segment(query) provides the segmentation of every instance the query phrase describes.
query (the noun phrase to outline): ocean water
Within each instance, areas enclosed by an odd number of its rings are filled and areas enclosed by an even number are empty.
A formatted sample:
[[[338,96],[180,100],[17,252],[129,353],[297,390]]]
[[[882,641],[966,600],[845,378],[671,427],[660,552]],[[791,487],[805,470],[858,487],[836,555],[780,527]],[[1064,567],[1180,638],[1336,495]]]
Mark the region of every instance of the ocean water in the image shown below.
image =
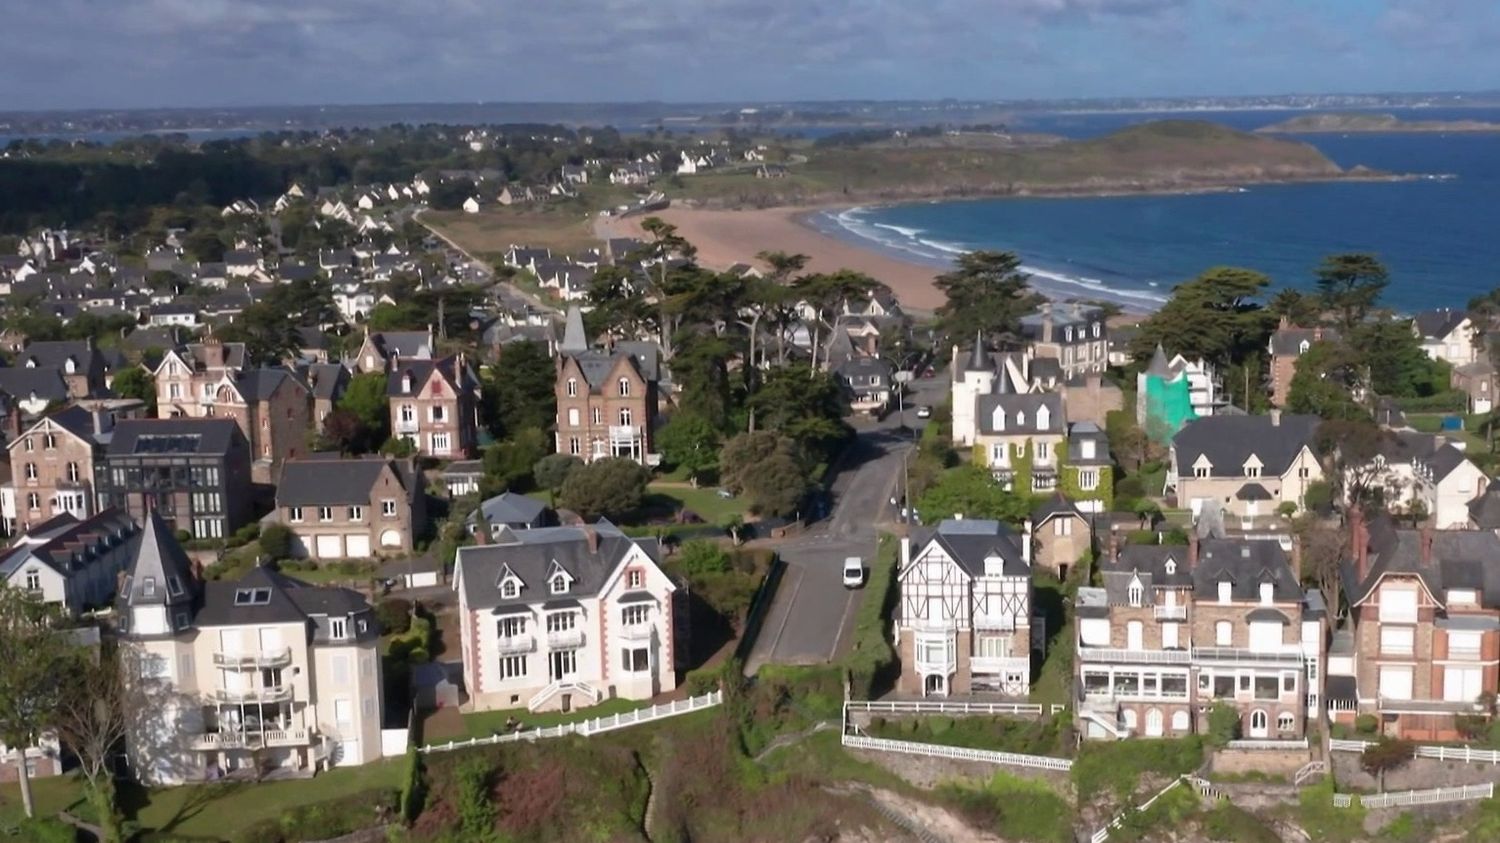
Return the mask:
[[[1277,287],[1312,288],[1315,268],[1324,255],[1352,251],[1373,252],[1389,267],[1392,279],[1382,303],[1405,312],[1440,306],[1462,306],[1473,296],[1500,286],[1500,134],[1409,134],[1302,135],[1342,167],[1362,164],[1384,170],[1433,176],[1413,181],[1252,186],[1238,192],[1189,195],[978,200],[845,209],[817,214],[811,222],[822,231],[922,263],[945,267],[960,252],[982,248],[1016,251],[1033,277],[1033,285],[1047,294],[1114,300],[1132,309],[1148,309],[1163,302],[1174,285],[1218,264],[1251,267],[1269,275]],[[1048,116],[1025,123],[1027,129],[1085,138],[1161,115],[1117,114]],[[1191,116],[1251,129],[1287,118],[1290,112],[1206,112]],[[1398,111],[1406,119],[1500,119],[1500,109]]]

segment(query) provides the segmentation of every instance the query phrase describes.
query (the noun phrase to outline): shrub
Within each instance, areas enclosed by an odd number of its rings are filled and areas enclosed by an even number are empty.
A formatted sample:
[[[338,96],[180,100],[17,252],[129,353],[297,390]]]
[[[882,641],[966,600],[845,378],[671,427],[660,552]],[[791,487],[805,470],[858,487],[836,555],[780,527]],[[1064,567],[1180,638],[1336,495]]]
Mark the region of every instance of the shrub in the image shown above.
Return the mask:
[[[261,531],[259,540],[262,552],[274,559],[285,559],[291,557],[295,538],[290,528],[281,524],[269,524]]]
[[[422,762],[415,741],[408,744],[406,756],[406,768],[399,797],[399,809],[403,821],[409,825],[421,814],[425,799],[425,785]]]
[[[1241,720],[1238,710],[1234,706],[1219,700],[1213,704],[1209,711],[1208,720],[1208,742],[1213,746],[1221,748],[1240,736]]]
[[[78,839],[77,832],[72,826],[66,824],[59,820],[47,817],[38,817],[23,821],[19,828],[21,838],[34,843],[74,843]]]
[[[234,533],[227,542],[228,546],[235,547],[242,546],[256,540],[259,536],[260,532],[260,525],[257,523],[251,523],[241,528]]]
[[[678,555],[677,564],[685,574],[691,578],[713,573],[722,573],[730,570],[731,562],[729,554],[714,542],[703,540],[695,540],[684,543]]]
[[[480,841],[493,838],[496,818],[495,807],[490,793],[492,771],[486,759],[477,757],[462,762],[457,770],[457,809],[459,816],[459,828],[465,840]]]
[[[378,603],[374,611],[384,633],[397,636],[406,634],[411,626],[411,614],[412,606],[410,601],[400,598],[388,598]]]
[[[852,647],[842,664],[850,673],[851,691],[855,699],[873,699],[876,695],[876,686],[895,663],[897,656],[888,637],[889,619],[897,595],[893,586],[899,546],[892,536],[883,535],[876,555],[870,566],[866,594],[857,611]]]
[[[1177,776],[1195,770],[1203,761],[1202,741],[1198,736],[1179,739],[1160,739],[1112,743],[1084,742],[1072,769],[1072,775],[1078,794],[1094,794],[1110,789],[1121,799],[1128,798],[1135,789],[1141,774],[1149,772],[1167,776]]]
[[[385,822],[396,806],[397,794],[389,790],[372,790],[353,794],[338,799],[301,806],[286,811],[278,818],[261,821],[246,827],[230,839],[235,843],[295,843],[299,841],[324,840],[338,837]]]
[[[1367,735],[1373,734],[1377,731],[1379,723],[1377,716],[1372,714],[1363,714],[1357,716],[1355,720],[1355,728],[1356,732]]]
[[[948,784],[939,789],[939,793],[952,803],[973,825],[993,830],[1006,838],[1043,843],[1065,843],[1072,840],[1073,813],[1064,799],[1043,781],[1027,779],[1002,772],[997,774],[982,788],[959,784]]]

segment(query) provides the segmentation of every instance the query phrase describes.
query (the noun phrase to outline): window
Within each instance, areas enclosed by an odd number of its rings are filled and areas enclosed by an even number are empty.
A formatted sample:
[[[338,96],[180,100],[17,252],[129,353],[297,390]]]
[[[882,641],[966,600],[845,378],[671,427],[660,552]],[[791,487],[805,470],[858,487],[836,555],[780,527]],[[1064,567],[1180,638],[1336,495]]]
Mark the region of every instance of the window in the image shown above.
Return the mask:
[[[1099,480],[1099,472],[1095,469],[1079,469],[1077,475],[1078,484],[1081,491],[1093,491],[1098,488]]]
[[[1450,630],[1447,635],[1449,658],[1453,659],[1468,658],[1478,658],[1480,654],[1482,637],[1483,633],[1476,631],[1468,631]]]
[[[1162,623],[1162,649],[1178,649],[1181,647],[1180,640],[1180,631],[1181,623]]]
[[[299,523],[303,521],[303,509],[299,506],[289,507],[288,516],[290,522]]]
[[[169,594],[174,597],[182,595],[184,591],[181,579],[175,576],[169,576],[167,582]]]
[[[448,433],[433,433],[431,436],[431,445],[432,451],[436,454],[443,454],[448,453],[451,449],[451,435]]]
[[[172,383],[168,385],[168,395],[169,399],[175,400],[181,398],[181,389],[180,384]]]
[[[1279,684],[1277,676],[1264,676],[1256,675],[1254,679],[1254,698],[1260,700],[1276,700],[1279,696]]]
[[[324,506],[320,506],[318,509],[318,517],[320,522],[331,522],[333,519],[333,512],[332,507]]]
[[[1397,627],[1382,625],[1380,631],[1380,654],[1386,656],[1411,656],[1414,652],[1414,645],[1415,629],[1411,627]]]
[[[500,659],[501,680],[519,678],[527,676],[527,657],[523,655],[515,655],[513,656],[505,656]]]
[[[414,407],[408,404],[402,404],[398,409],[399,420],[404,423],[410,423],[415,422],[416,418]]]
[[[447,420],[446,407],[439,404],[429,406],[429,414],[431,422],[442,423]]]
[[[621,426],[628,427],[632,425],[632,413],[629,407],[619,409],[618,415],[619,425]]]
[[[1044,462],[1051,460],[1051,444],[1048,442],[1037,442],[1035,447],[1036,453],[1036,460]]]
[[[1203,466],[1196,466],[1194,469],[1194,478],[1204,479],[1209,477],[1210,468]]]
[[[1397,700],[1408,700],[1412,698],[1413,676],[1413,669],[1409,666],[1380,666],[1378,676],[1379,696],[1384,699]]]
[[[1281,677],[1282,685],[1281,689],[1283,694],[1291,694],[1296,692],[1297,674],[1290,672],[1284,672]]]
[[[497,635],[503,639],[515,638],[526,634],[526,624],[527,618],[523,616],[500,618],[497,627]]]
[[[1260,478],[1260,465],[1251,465],[1247,464],[1244,469],[1246,478]]]
[[[1259,595],[1261,604],[1269,604],[1273,602],[1274,590],[1274,583],[1264,582],[1259,584]]]
[[[36,510],[40,509],[40,496],[36,493],[28,493],[27,497],[28,509],[32,510]]]
[[[1080,635],[1082,642],[1085,646],[1093,646],[1106,647],[1110,646],[1110,625],[1108,619],[1098,618],[1085,618],[1080,620]]]
[[[1473,589],[1449,589],[1447,592],[1447,602],[1450,604],[1467,604],[1471,605],[1477,602],[1477,592]]]
[[[546,616],[546,632],[551,633],[570,631],[576,627],[576,612],[554,612]]]
[[[34,481],[38,479],[38,472],[36,464],[29,462],[25,464],[25,476],[28,481]]]
[[[363,514],[362,507],[358,506],[350,506],[348,509],[348,519],[352,521],[357,521],[363,519]]]
[[[1068,517],[1061,517],[1054,520],[1054,534],[1058,536],[1070,536],[1072,532],[1072,520]]]
[[[1443,700],[1453,702],[1471,702],[1476,700],[1483,691],[1483,670],[1479,667],[1466,667],[1444,666],[1443,671]]]
[[[30,569],[25,572],[25,589],[28,591],[37,591],[41,589],[40,571],[36,569]]]
[[[622,660],[625,672],[632,673],[649,672],[650,668],[649,650],[645,648],[622,649]]]
[[[148,598],[156,596],[157,588],[156,577],[148,576],[143,578],[142,587],[142,592],[143,596]]]
[[[597,425],[603,424],[603,417],[602,408],[598,407],[594,407],[591,411],[591,420],[592,424]]]
[[[1227,647],[1232,645],[1233,626],[1231,622],[1226,620],[1222,620],[1215,623],[1215,642],[1216,646]]]
[[[1383,586],[1379,593],[1379,618],[1381,622],[1413,623],[1417,622],[1417,591],[1413,588],[1406,588],[1391,586]]]
[[[631,394],[631,384],[629,378],[625,377],[621,377],[618,381],[618,395],[621,397],[629,397]]]
[[[68,481],[71,483],[76,483],[80,482],[80,470],[77,462],[69,462],[66,469]]]
[[[1294,731],[1296,723],[1294,714],[1288,712],[1282,712],[1277,719],[1277,725],[1278,731],[1285,733]]]
[[[517,583],[514,579],[507,579],[501,586],[502,597],[506,599],[513,599],[517,597],[519,593],[519,587]]]
[[[1143,587],[1139,580],[1132,580],[1128,589],[1129,606],[1138,607],[1142,605],[1143,595]]]
[[[329,618],[329,637],[333,639],[343,639],[347,637],[347,620],[343,618]]]
[[[568,408],[567,413],[568,425],[575,427],[580,425],[580,412],[578,408]],[[595,414],[596,417],[600,414],[596,407]]]
[[[580,442],[579,438],[575,437],[569,437],[569,454],[576,456],[581,453]]]
[[[1231,600],[1231,595],[1232,583],[1226,580],[1218,582],[1218,603],[1229,603]]]
[[[32,452],[34,449],[33,437],[28,436],[23,439],[23,448],[25,452]]]
[[[395,517],[397,514],[397,502],[393,499],[383,499],[381,503],[383,517]]]
[[[632,569],[627,572],[627,588],[636,589],[643,587],[643,572],[638,569]]]
[[[638,626],[647,623],[649,618],[649,606],[641,604],[622,607],[621,618],[623,626]]]
[[[1306,467],[1300,467],[1298,470],[1298,475],[1299,479],[1308,479],[1310,476],[1310,469]]]
[[[549,589],[550,593],[555,595],[568,593],[569,587],[568,578],[563,573],[557,573],[549,581]]]
[[[50,451],[56,449],[56,443],[55,436],[51,433],[45,433],[43,436],[43,443],[44,449]]]

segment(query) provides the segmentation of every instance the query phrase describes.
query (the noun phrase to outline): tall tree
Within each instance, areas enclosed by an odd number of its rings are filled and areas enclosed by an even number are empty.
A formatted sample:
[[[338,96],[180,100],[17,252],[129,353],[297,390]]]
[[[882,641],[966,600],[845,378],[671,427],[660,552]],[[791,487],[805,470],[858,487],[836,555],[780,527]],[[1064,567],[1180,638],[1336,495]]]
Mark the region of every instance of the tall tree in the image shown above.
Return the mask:
[[[67,672],[57,668],[67,665],[76,653],[55,628],[56,612],[28,597],[22,589],[0,586],[0,741],[14,752],[19,785],[26,816],[35,817],[35,808],[25,756],[27,748],[34,746],[45,732],[55,727],[68,685]]]
[[[1173,353],[1180,353],[1191,360],[1200,358],[1219,365],[1237,364],[1265,345],[1273,320],[1257,301],[1271,281],[1257,271],[1235,267],[1214,267],[1174,288],[1172,296],[1162,308],[1142,323],[1132,350],[1137,358],[1145,359],[1159,343]]]
[[[1283,288],[1275,293],[1268,302],[1267,309],[1270,315],[1278,319],[1285,318],[1294,326],[1311,327],[1321,320],[1321,298],[1293,288]]]
[[[664,461],[687,473],[690,481],[695,485],[717,467],[721,440],[719,428],[698,414],[683,410],[675,414],[667,425],[662,428],[657,438]]]
[[[1298,358],[1288,394],[1288,407],[1292,412],[1314,414],[1326,419],[1353,419],[1369,416],[1356,400],[1356,395],[1362,395],[1366,389],[1365,370],[1357,354],[1343,342],[1323,341],[1312,345],[1308,351]]]
[[[655,262],[655,267],[645,277],[654,277],[654,290],[649,291],[656,299],[662,313],[659,326],[659,341],[665,358],[671,360],[675,351],[672,338],[671,319],[667,311],[669,307],[668,279],[670,264],[674,258],[682,258],[691,262],[696,255],[696,248],[677,233],[677,227],[653,215],[642,220],[641,229],[650,238],[646,257]]]
[[[145,402],[147,415],[154,417],[156,408],[156,389],[153,375],[142,367],[132,366],[122,370],[115,375],[111,383],[112,390],[119,396],[125,398],[134,398]]]
[[[768,371],[759,391],[749,398],[748,405],[757,412],[761,428],[788,436],[809,452],[827,455],[834,445],[848,435],[849,429],[843,421],[846,409],[844,395],[835,378],[830,373],[814,372],[811,377],[790,367],[779,367]]]
[[[102,831],[101,843],[119,843],[123,838],[120,813],[116,798],[113,771],[110,764],[125,742],[127,726],[127,712],[130,706],[139,702],[127,698],[124,679],[126,667],[121,664],[115,646],[107,642],[101,648],[97,661],[86,658],[81,651],[59,668],[67,683],[57,713],[57,729],[59,737],[77,759],[89,799]]]
[[[560,497],[561,504],[588,520],[604,517],[615,520],[637,509],[643,501],[649,479],[649,471],[631,459],[620,457],[608,457],[580,466],[569,474],[562,487]]]
[[[508,435],[527,428],[550,429],[556,419],[556,367],[546,347],[537,342],[523,341],[505,345],[499,365],[490,368],[490,381],[484,392],[488,419],[492,431],[498,435]]]
[[[821,348],[822,329],[826,327],[830,331],[836,329],[839,315],[842,311],[845,303],[864,298],[881,289],[885,286],[868,275],[851,270],[842,269],[833,273],[803,276],[796,281],[794,288],[798,295],[815,311],[811,352],[811,370],[816,372]]]
[[[956,269],[937,277],[934,283],[946,296],[946,303],[938,308],[939,326],[952,341],[966,340],[981,332],[991,336],[1019,336],[1021,317],[1035,309],[1044,299],[1030,289],[1028,275],[1021,271],[1020,258],[1012,252],[975,251],[958,256]]]
[[[989,473],[977,466],[967,465],[945,474],[917,500],[917,510],[924,523],[935,524],[944,519],[953,517],[988,518],[1017,523],[1024,519],[1030,511],[1030,503],[1023,497],[1002,488]]]
[[[1324,307],[1338,312],[1342,329],[1347,333],[1372,310],[1389,281],[1387,269],[1372,255],[1361,253],[1347,253],[1327,256],[1316,270],[1317,285]]]
[[[381,444],[389,436],[390,422],[389,401],[387,395],[387,374],[380,371],[355,374],[337,404],[337,408],[354,414],[369,433],[370,439]]]

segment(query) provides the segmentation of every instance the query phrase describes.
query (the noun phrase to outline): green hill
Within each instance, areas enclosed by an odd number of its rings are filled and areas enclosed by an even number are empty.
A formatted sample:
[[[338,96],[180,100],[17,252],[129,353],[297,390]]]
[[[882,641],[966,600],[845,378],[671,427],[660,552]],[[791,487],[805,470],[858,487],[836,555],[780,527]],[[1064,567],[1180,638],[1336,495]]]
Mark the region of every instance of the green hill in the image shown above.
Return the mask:
[[[1384,113],[1324,113],[1298,116],[1257,130],[1262,133],[1345,133],[1362,132],[1379,133],[1408,132],[1491,132],[1500,131],[1500,123],[1472,120],[1438,121],[1404,120],[1392,114]]]

